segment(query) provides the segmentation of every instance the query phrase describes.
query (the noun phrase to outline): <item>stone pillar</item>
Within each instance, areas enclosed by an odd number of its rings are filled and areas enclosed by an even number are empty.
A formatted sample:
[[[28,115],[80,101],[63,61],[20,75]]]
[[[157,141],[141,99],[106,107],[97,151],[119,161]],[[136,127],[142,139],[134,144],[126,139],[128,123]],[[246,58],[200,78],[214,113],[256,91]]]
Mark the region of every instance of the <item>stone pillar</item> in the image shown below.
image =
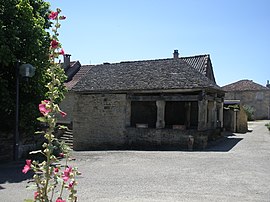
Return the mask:
[[[126,100],[125,116],[125,125],[126,127],[130,127],[131,125],[131,100]]]
[[[237,132],[237,111],[235,110],[233,110],[233,132]]]
[[[157,111],[157,117],[156,128],[164,128],[165,126],[165,101],[163,100],[158,100],[156,101]]]
[[[208,101],[207,110],[207,128],[209,129],[213,127],[213,103],[212,101]]]
[[[223,102],[219,104],[221,105],[218,106],[220,106],[218,110],[219,110],[219,115],[220,127],[223,128]]]
[[[191,103],[190,102],[186,102],[185,104],[186,112],[186,127],[189,128],[190,127],[190,123],[191,109]]]
[[[198,131],[202,131],[207,129],[207,119],[208,101],[206,100],[201,100],[203,101],[198,101]]]
[[[213,124],[212,125],[213,128],[216,128],[217,126],[217,105],[216,101],[213,102],[212,115],[212,120],[211,120]]]

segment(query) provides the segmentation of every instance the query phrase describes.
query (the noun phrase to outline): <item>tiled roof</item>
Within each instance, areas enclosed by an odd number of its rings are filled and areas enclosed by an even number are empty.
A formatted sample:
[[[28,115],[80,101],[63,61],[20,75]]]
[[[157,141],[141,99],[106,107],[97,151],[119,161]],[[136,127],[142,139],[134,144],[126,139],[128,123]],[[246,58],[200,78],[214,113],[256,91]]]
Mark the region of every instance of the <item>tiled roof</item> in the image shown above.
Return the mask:
[[[226,85],[221,88],[225,91],[231,92],[229,91],[251,91],[266,90],[270,90],[270,89],[266,87],[256,83],[251,80],[242,80],[235,82],[231,84]]]
[[[222,90],[216,84],[186,62],[180,58],[178,59],[168,59],[152,60],[136,61],[107,64],[93,66],[87,73],[73,88],[73,90],[78,91],[98,92],[107,91],[123,91],[146,90],[157,90],[180,89],[196,89],[209,88],[217,90]]]
[[[198,56],[185,57],[181,57],[181,59],[182,59],[190,65],[196,69],[203,74],[206,75],[206,71],[207,65],[208,55],[196,55]]]
[[[76,85],[77,82],[89,71],[92,66],[93,65],[83,65],[85,66],[81,66],[78,72],[73,76],[72,80],[71,80],[68,82],[64,84],[67,88],[69,90],[75,85]]]
[[[187,57],[181,57],[181,59],[182,59],[190,65],[196,69],[204,75],[210,79],[214,81],[216,81],[215,80],[214,76],[211,62],[209,53],[204,55],[199,55]]]

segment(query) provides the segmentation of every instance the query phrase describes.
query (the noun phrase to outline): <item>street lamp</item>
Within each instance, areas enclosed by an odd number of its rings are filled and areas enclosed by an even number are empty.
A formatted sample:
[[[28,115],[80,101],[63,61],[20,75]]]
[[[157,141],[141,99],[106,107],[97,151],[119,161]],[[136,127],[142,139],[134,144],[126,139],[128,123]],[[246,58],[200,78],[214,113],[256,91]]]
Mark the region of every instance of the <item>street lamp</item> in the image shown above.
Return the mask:
[[[19,61],[17,61],[16,68],[16,100],[15,119],[15,124],[14,143],[14,160],[18,160],[19,158],[19,84],[20,76],[27,79],[34,76],[35,72],[35,67],[34,67],[30,64],[22,64],[21,66]]]

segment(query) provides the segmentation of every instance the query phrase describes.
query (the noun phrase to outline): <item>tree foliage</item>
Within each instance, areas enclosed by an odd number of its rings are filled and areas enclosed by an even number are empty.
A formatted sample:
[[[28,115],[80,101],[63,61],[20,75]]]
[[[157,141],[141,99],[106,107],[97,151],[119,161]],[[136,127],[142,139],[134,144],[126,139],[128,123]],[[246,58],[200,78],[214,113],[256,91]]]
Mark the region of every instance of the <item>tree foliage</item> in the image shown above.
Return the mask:
[[[26,82],[21,77],[20,82],[20,104],[19,109],[20,119],[20,132],[29,132],[34,131],[37,123],[36,119],[39,115],[38,109],[37,107],[40,101],[44,98],[46,91],[45,85],[46,81],[45,72],[49,64],[48,55],[49,55],[50,37],[48,30],[50,27],[50,23],[48,19],[49,7],[50,5],[42,0],[0,0],[0,85],[0,131],[13,131],[15,116],[16,86],[15,67],[18,60],[21,64],[26,63],[32,64],[36,69],[35,76],[30,79]]]
[[[248,122],[249,121],[253,121],[256,119],[254,117],[255,111],[254,107],[248,105],[244,105],[243,108],[247,115]]]

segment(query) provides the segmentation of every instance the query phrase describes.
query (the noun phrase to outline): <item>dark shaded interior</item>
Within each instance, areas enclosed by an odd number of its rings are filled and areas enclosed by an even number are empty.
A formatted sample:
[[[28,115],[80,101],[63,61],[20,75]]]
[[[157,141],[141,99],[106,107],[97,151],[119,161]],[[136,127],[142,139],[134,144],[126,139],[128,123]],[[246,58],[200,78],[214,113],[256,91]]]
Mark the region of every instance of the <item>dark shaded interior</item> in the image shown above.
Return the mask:
[[[185,125],[186,119],[185,102],[173,101],[168,101],[166,102],[165,111],[165,120],[166,128],[172,128],[173,125]]]
[[[154,101],[132,101],[131,104],[131,125],[132,127],[136,127],[136,124],[148,124],[149,129],[150,128],[154,128],[156,127],[157,113],[157,109],[156,102]]]

